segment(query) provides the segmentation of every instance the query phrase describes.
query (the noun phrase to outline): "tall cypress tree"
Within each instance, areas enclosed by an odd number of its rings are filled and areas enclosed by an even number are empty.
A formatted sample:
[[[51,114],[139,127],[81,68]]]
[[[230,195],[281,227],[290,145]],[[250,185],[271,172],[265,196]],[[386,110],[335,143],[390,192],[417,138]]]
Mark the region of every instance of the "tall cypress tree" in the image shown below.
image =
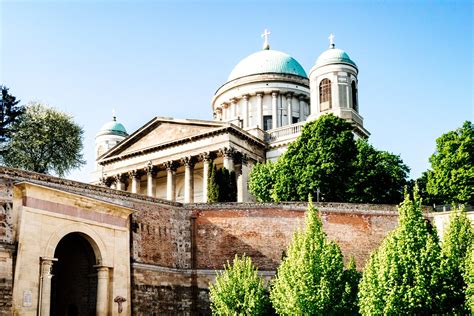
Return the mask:
[[[211,162],[209,164],[209,171],[207,187],[207,199],[208,203],[214,203],[219,201],[219,185],[218,187],[216,176],[217,178],[217,169],[215,165]]]
[[[1,94],[0,105],[0,152],[3,148],[3,143],[7,142],[10,136],[11,132],[11,128],[12,124],[18,120],[20,116],[24,113],[25,109],[23,106],[18,105],[20,101],[16,99],[16,97],[10,94],[8,88],[4,86],[0,85]]]

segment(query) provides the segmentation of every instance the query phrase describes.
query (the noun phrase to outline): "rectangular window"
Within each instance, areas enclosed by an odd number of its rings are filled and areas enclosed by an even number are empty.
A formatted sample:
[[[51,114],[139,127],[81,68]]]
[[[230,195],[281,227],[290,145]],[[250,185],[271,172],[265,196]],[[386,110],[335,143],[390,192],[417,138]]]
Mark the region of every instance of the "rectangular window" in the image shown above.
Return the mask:
[[[263,116],[263,130],[268,130],[272,128],[272,116],[270,115],[265,115],[267,116]]]
[[[292,119],[292,122],[293,124],[298,123],[298,117],[294,117],[293,115]]]

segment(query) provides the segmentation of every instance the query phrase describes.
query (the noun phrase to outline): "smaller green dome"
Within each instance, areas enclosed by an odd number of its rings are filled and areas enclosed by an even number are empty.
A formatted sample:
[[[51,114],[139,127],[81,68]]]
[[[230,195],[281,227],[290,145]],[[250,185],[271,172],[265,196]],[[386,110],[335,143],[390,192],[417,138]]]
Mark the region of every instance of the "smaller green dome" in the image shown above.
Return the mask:
[[[116,117],[114,116],[112,121],[110,121],[103,125],[99,132],[98,132],[96,136],[107,135],[111,135],[124,136],[124,137],[128,136],[128,134],[124,126],[120,123],[116,121]]]
[[[354,66],[357,67],[354,61],[351,60],[349,56],[346,52],[342,50],[337,48],[331,47],[320,55],[317,60],[315,66],[318,67],[331,64],[346,63]]]

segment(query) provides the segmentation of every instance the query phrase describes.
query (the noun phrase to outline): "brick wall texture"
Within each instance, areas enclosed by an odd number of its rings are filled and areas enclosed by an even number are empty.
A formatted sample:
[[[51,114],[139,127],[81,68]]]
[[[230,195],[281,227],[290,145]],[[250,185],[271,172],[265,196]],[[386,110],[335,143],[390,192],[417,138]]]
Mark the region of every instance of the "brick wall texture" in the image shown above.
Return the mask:
[[[10,314],[13,280],[15,244],[13,236],[14,229],[11,217],[12,186],[16,183],[25,181],[100,200],[125,206],[134,209],[131,219],[131,273],[132,309],[134,315],[168,315],[209,314],[208,285],[215,277],[216,270],[220,270],[226,262],[232,260],[235,254],[248,254],[268,280],[273,275],[295,230],[303,225],[307,203],[260,204],[256,203],[196,204],[184,205],[96,186],[13,169],[0,168],[0,315]],[[346,260],[351,256],[355,257],[358,268],[362,269],[372,250],[376,248],[387,233],[397,225],[396,207],[392,205],[376,205],[333,203],[316,203],[322,218],[325,232],[340,245]]]

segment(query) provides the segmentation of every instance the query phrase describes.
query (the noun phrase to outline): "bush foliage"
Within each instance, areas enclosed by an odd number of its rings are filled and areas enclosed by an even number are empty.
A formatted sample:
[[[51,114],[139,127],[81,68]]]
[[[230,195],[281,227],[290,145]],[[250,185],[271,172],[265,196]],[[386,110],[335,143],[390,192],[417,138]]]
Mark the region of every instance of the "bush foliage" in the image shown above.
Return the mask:
[[[278,270],[271,289],[270,298],[277,313],[281,315],[321,315],[338,313],[340,314],[353,312],[355,304],[354,300],[356,291],[358,278],[353,262],[345,274],[341,249],[333,242],[328,240],[322,228],[322,222],[315,208],[310,204],[306,216],[305,223],[306,227],[304,231],[298,230],[288,248],[287,256],[283,260]]]
[[[439,268],[441,263],[441,251],[436,231],[429,222],[423,218],[420,200],[415,190],[415,199],[411,200],[407,194],[404,200],[399,207],[399,226],[386,237],[379,248],[372,254],[364,270],[363,276],[359,286],[359,302],[361,315],[397,315],[432,314],[436,312],[439,302],[441,272]]]
[[[236,255],[232,264],[228,263],[223,272],[217,276],[215,284],[211,284],[209,288],[210,292],[211,308],[214,315],[264,315],[268,307],[268,298],[264,287],[262,278],[258,275],[257,270],[253,265],[249,257],[244,255],[240,258]]]

